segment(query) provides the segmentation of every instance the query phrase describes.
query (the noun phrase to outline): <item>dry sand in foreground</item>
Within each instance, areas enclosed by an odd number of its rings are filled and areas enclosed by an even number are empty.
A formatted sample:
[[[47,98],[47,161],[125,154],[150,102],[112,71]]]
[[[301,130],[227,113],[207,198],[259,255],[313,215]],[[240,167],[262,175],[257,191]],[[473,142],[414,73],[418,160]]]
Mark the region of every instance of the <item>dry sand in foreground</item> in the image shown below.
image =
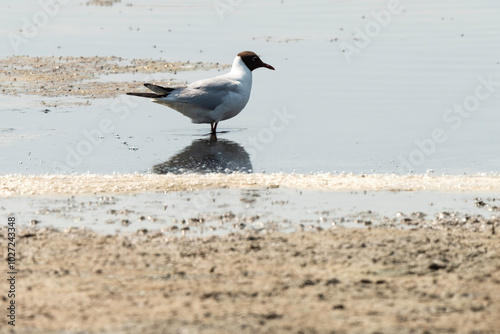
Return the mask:
[[[380,228],[362,229],[347,229],[341,228],[318,232],[310,232],[233,235],[201,238],[173,238],[158,232],[125,236],[102,236],[79,230],[60,232],[48,230],[26,230],[18,234],[19,282],[17,333],[320,333],[499,333],[500,323],[500,236],[489,231],[474,232],[469,229],[449,227],[441,230]],[[6,235],[2,232],[1,247],[6,249]]]

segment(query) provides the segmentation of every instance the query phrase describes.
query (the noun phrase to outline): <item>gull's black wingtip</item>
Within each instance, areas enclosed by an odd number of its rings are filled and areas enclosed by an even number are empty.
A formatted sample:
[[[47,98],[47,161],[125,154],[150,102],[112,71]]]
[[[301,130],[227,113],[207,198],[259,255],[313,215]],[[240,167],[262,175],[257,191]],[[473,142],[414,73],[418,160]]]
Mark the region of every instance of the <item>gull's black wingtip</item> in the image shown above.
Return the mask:
[[[136,96],[140,97],[151,98],[160,98],[164,96],[165,95],[161,95],[153,93],[139,93],[127,92],[126,95]]]
[[[169,87],[165,87],[148,83],[145,83],[144,86],[154,92],[158,94],[165,95],[165,96],[169,94],[171,92],[177,88]]]

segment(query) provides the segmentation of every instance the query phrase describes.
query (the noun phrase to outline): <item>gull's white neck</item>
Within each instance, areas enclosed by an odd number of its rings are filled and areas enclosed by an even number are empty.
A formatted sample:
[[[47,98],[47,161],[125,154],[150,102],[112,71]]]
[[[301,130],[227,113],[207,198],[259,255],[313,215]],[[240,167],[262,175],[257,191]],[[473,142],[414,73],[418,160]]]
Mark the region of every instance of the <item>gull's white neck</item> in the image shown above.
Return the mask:
[[[251,83],[252,76],[252,72],[245,64],[242,60],[241,57],[238,56],[234,59],[231,70],[229,73],[229,75],[236,78],[240,80],[250,81]]]

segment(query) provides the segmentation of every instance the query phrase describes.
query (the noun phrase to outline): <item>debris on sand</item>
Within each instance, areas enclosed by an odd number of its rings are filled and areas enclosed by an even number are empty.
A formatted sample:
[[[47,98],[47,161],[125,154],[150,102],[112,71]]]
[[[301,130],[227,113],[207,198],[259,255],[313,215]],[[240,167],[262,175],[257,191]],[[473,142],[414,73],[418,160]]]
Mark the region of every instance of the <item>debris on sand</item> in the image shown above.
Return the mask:
[[[222,70],[231,66],[214,63],[205,63],[199,62],[195,63],[178,61],[172,62],[162,60],[144,59],[126,59],[114,56],[106,57],[95,56],[91,57],[69,57],[46,56],[42,57],[22,56],[12,56],[0,59],[0,94],[17,96],[25,94],[49,97],[76,97],[88,99],[114,97],[125,93],[131,89],[135,89],[143,83],[134,82],[132,75],[138,73],[151,74],[151,83],[162,74],[170,74],[174,75],[179,71],[208,70],[215,69]],[[130,74],[130,80],[114,80],[108,76],[118,74]],[[182,84],[171,80],[169,84],[174,86]],[[106,80],[101,79],[107,76]]]

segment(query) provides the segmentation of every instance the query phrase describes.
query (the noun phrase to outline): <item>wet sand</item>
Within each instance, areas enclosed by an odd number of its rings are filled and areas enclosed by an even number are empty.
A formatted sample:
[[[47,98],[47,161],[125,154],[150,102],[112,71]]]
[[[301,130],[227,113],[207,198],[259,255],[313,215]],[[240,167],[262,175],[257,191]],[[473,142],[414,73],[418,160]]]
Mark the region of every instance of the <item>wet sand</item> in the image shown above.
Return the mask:
[[[206,63],[198,62],[194,63],[177,61],[166,61],[150,59],[127,59],[120,57],[67,57],[46,56],[42,57],[20,56],[12,56],[10,57],[0,58],[0,93],[7,95],[35,95],[41,97],[75,97],[84,99],[107,98],[125,94],[126,92],[141,89],[142,83],[132,82],[131,75],[138,73],[150,74],[150,82],[164,74],[174,75],[179,71],[191,71],[217,69],[221,70],[226,69],[230,66],[216,63]],[[126,82],[109,79],[109,75],[128,74]],[[160,82],[164,85],[168,84],[174,86],[179,86],[183,84],[172,80],[168,83]],[[74,101],[69,101],[62,104],[80,104]],[[82,99],[81,104],[85,103]]]
[[[49,220],[39,226],[18,228],[17,242],[19,291],[17,301],[19,307],[17,333],[227,333],[231,332],[260,333],[496,333],[499,327],[500,298],[496,291],[500,290],[500,220],[496,212],[500,185],[498,176],[424,176],[369,175],[209,174],[202,175],[83,175],[4,176],[0,178],[2,197],[8,198],[66,198],[67,194],[135,194],[137,201],[149,191],[158,193],[207,189],[282,189],[286,191],[311,188],[323,191],[325,197],[340,191],[392,190],[395,195],[434,189],[473,196],[479,192],[492,194],[488,200],[474,202],[475,206],[490,207],[491,215],[475,216],[463,211],[461,216],[446,213],[427,217],[416,212],[413,219],[404,218],[397,224],[382,221],[359,225],[365,228],[346,228],[333,223],[327,228],[315,228],[286,233],[272,227],[255,230],[245,229],[224,235],[194,236],[188,232],[155,229],[155,225],[128,233],[102,235],[82,228],[52,229]],[[6,249],[6,230],[3,226],[0,247]],[[144,206],[139,209],[145,217],[150,209]],[[328,208],[319,201],[316,211]],[[100,215],[101,224],[108,217]],[[176,214],[183,216],[180,207]]]
[[[379,191],[383,190],[392,191],[408,191],[429,190],[452,191],[500,191],[500,176],[493,174],[482,174],[467,176],[450,175],[446,176],[417,175],[375,174],[336,174],[322,173],[306,175],[277,173],[273,174],[243,174],[239,173],[229,174],[210,173],[205,175],[193,174],[168,174],[164,175],[144,174],[126,174],[106,175],[90,174],[68,175],[57,174],[53,175],[0,175],[0,196],[58,194],[115,193],[137,193],[144,192],[194,190],[213,188],[233,188],[284,187],[298,189],[310,189],[330,191]]]

